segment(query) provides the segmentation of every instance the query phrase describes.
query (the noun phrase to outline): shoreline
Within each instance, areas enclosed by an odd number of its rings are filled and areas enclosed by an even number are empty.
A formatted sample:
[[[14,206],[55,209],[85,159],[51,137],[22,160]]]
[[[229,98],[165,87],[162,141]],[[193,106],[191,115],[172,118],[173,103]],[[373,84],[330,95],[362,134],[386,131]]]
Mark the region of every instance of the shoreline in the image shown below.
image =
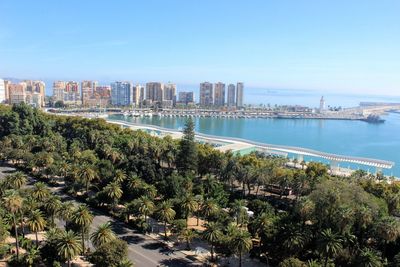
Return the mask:
[[[237,152],[246,151],[250,152],[255,150],[272,155],[285,156],[287,159],[289,154],[293,155],[297,155],[297,159],[301,162],[305,156],[319,158],[330,162],[331,170],[330,171],[348,175],[350,169],[352,172],[356,170],[340,167],[339,166],[338,162],[343,162],[372,167],[376,168],[378,173],[383,169],[391,169],[395,164],[394,162],[371,158],[349,156],[323,152],[311,149],[300,147],[279,145],[263,143],[241,138],[212,135],[196,132],[196,137],[200,140],[213,144],[217,144],[216,149],[223,151],[231,150],[233,152]],[[114,119],[105,119],[107,122],[116,124],[138,130],[148,130],[152,134],[162,137],[163,134],[172,136],[174,138],[179,138],[183,134],[180,130],[161,127],[149,124],[141,124]]]

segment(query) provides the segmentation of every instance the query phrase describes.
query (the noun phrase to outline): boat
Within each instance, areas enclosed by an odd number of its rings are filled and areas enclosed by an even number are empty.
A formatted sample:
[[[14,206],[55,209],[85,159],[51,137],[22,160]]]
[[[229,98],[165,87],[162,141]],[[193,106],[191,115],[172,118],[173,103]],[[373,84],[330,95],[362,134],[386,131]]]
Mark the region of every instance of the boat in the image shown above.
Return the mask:
[[[370,123],[384,123],[385,121],[384,119],[380,118],[380,116],[379,115],[371,114],[369,115],[365,118],[361,119],[363,121]]]

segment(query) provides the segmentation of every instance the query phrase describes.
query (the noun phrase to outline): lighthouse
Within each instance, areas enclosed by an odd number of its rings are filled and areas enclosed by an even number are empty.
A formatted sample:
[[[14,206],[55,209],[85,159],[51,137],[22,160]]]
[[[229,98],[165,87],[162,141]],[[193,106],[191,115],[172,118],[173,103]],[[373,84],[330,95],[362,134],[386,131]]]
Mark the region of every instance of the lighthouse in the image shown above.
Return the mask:
[[[325,109],[325,101],[323,95],[320,100],[319,113],[322,113]]]

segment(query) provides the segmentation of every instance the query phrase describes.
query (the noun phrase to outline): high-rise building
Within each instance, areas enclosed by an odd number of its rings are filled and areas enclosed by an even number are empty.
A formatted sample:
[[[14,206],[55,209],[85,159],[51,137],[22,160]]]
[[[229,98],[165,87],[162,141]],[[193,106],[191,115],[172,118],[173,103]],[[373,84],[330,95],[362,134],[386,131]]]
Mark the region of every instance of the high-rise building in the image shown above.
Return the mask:
[[[16,104],[23,103],[21,102],[26,103],[26,87],[27,87],[26,83],[23,82],[15,84],[16,83],[10,83],[9,86],[9,101],[8,101],[11,105]]]
[[[200,97],[199,102],[201,106],[211,106],[214,104],[213,97],[213,84],[208,82],[204,82],[200,84]]]
[[[75,81],[69,81],[65,83],[64,98],[64,103],[69,104],[76,104],[81,103],[81,98],[79,88],[79,83]]]
[[[224,106],[225,104],[225,84],[220,82],[219,82],[214,85],[214,105],[217,106]]]
[[[236,106],[239,107],[243,107],[243,98],[244,84],[242,82],[238,82],[236,86]]]
[[[145,87],[140,85],[140,103],[144,103],[143,102],[145,99],[146,95],[145,91]]]
[[[81,84],[82,103],[84,105],[86,105],[89,100],[94,97],[94,93],[97,86],[98,86],[98,82],[96,81],[82,81]]]
[[[6,100],[6,94],[5,83],[3,79],[0,79],[0,103],[4,103]]]
[[[148,82],[150,83],[146,83],[146,100],[150,100],[153,102],[157,102],[161,103],[163,101],[164,97],[164,86],[162,83],[156,82]]]
[[[66,86],[66,83],[63,81],[55,81],[53,84],[53,97],[55,102],[60,101],[64,101],[64,94]]]
[[[43,107],[45,103],[45,84],[43,81],[39,81],[25,80],[24,82],[26,85],[26,98],[25,102],[36,107]]]
[[[168,83],[164,85],[164,93],[163,100],[172,101],[173,105],[176,103],[176,84]]]
[[[192,92],[180,92],[179,95],[179,102],[186,105],[190,103],[194,103],[194,93]]]
[[[111,99],[112,105],[119,106],[129,106],[132,102],[132,96],[131,98],[132,91],[132,87],[131,83],[127,82],[122,82],[118,81],[111,84]]]
[[[235,85],[233,84],[229,84],[228,87],[227,101],[227,105],[231,107],[234,106],[235,106]]]
[[[7,80],[4,80],[5,97],[5,102],[8,103],[9,103],[9,86],[11,82]]]
[[[133,104],[137,107],[142,103],[141,98],[141,91],[142,85],[141,87],[138,83],[137,85],[133,86],[132,91],[132,104]]]

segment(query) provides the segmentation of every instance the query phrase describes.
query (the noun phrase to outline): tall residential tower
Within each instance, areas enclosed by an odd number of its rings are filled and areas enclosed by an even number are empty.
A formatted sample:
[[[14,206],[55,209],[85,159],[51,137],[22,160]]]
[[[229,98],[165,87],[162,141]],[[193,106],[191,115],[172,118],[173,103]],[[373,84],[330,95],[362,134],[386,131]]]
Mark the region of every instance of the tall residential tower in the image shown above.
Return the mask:
[[[132,102],[132,87],[131,83],[127,82],[123,82],[117,81],[118,82],[111,83],[111,99],[112,105],[119,106],[129,106]]]
[[[227,105],[231,107],[234,106],[235,106],[235,85],[233,84],[229,84],[228,87],[227,101]]]
[[[243,96],[244,84],[242,82],[238,82],[236,88],[236,106],[239,107],[243,107]]]
[[[213,84],[208,82],[204,82],[200,84],[200,97],[199,102],[201,106],[211,106],[214,104],[213,97]]]
[[[220,107],[224,106],[225,104],[225,84],[221,82],[217,82],[219,83],[215,83],[214,88],[214,105]]]

